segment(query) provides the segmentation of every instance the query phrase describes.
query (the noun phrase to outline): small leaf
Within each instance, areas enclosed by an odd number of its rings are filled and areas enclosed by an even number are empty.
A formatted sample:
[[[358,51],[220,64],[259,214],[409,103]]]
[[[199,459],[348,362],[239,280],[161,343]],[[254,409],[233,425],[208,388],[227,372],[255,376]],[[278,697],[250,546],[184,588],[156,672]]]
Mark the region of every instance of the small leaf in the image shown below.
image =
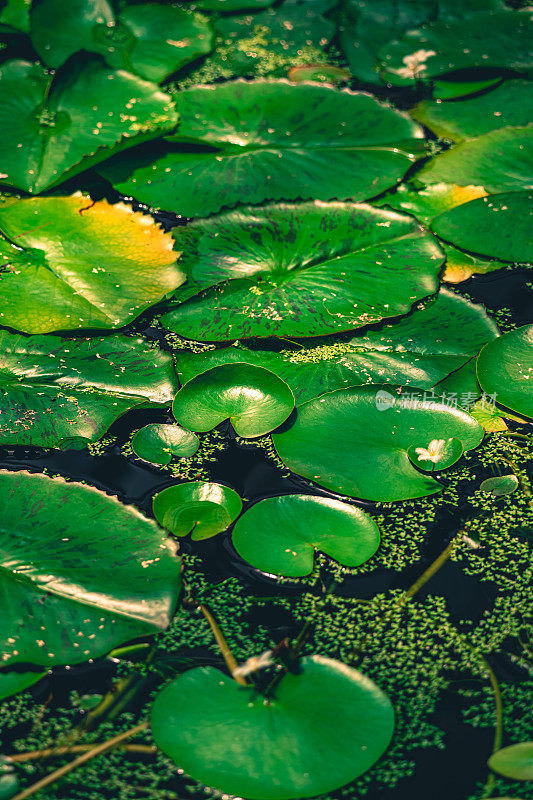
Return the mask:
[[[21,672],[12,670],[14,671],[0,671],[0,701],[11,696],[24,691],[42,679],[47,673],[46,671],[38,672],[25,671]],[[2,800],[2,766],[0,760],[0,800]]]
[[[506,747],[495,752],[490,758],[488,762],[490,768],[499,774],[511,779],[529,781],[533,780],[533,742],[526,742]]]
[[[172,249],[173,239],[148,216],[135,212],[123,203],[109,205],[106,200],[95,202],[79,193],[70,197],[52,197],[7,201],[0,208],[0,257],[2,265],[0,269],[0,324],[31,333],[44,333],[82,328],[113,328],[125,325],[182,283],[186,278],[175,263],[177,255]]]
[[[288,73],[289,80],[295,83],[299,83],[307,81],[312,81],[328,83],[335,85],[349,81],[351,77],[350,73],[346,70],[337,66],[328,64],[310,64],[308,65],[302,65],[291,68]]]
[[[294,397],[287,384],[272,372],[263,368],[241,363],[218,366],[198,375],[183,386],[176,395],[173,405],[173,413],[177,421],[189,430],[204,432],[211,430],[228,418],[238,435],[245,438],[251,438],[261,436],[277,428],[288,418],[294,407]]]
[[[235,526],[232,535],[233,544],[241,557],[253,566],[267,573],[295,577],[300,577],[310,574],[313,568],[315,550],[322,552],[346,567],[355,567],[361,565],[373,555],[379,545],[380,538],[378,526],[367,514],[357,507],[333,499],[308,495],[288,495],[268,498],[255,504],[240,517]]]
[[[176,425],[152,423],[143,427],[133,435],[131,445],[135,454],[144,460],[155,464],[168,465],[173,457],[188,457],[194,455],[199,447],[199,439],[195,434]]]
[[[209,538],[225,530],[241,514],[242,502],[238,494],[230,488],[221,484],[196,481],[169,487],[155,495],[153,502],[153,513],[159,523],[174,535],[180,537],[185,536],[192,532],[192,540],[201,540]]]
[[[513,474],[495,477],[484,480],[480,486],[480,490],[491,494],[496,497],[507,495],[513,493],[517,488],[519,484],[517,476]]]
[[[61,664],[78,663],[103,655],[119,644],[139,636],[153,634],[169,625],[180,589],[179,561],[174,554],[175,547],[158,526],[139,512],[92,487],[36,474],[0,471],[0,546],[2,557],[0,576],[0,596],[2,664],[29,663],[45,667]]]
[[[327,793],[351,781],[368,770],[377,760],[388,746],[394,727],[393,707],[385,694],[367,677],[343,663],[320,656],[303,658],[301,674],[285,674],[268,701],[252,687],[244,688],[212,666],[193,669],[180,675],[159,694],[152,709],[152,733],[157,744],[178,766],[195,779],[222,792],[255,800],[287,800]]]

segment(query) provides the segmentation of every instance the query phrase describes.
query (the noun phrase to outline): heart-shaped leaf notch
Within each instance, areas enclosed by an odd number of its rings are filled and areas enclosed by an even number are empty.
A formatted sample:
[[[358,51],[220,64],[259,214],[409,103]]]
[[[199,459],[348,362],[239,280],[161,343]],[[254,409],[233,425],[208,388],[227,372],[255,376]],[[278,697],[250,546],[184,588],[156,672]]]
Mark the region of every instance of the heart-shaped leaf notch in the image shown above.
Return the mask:
[[[115,16],[112,6],[105,0],[79,0],[66,4],[59,0],[41,0],[33,5],[31,16],[31,36],[33,45],[44,62],[51,67],[59,67],[75,52],[83,50],[100,54],[111,67],[125,70],[157,83],[187,63],[209,52],[213,33],[204,17],[169,4],[156,3],[127,5]]]
[[[36,474],[0,471],[0,546],[2,557],[0,576],[0,593],[2,666],[28,662],[43,667],[80,662],[103,655],[117,645],[139,636],[154,634],[169,624],[180,589],[180,562],[174,553],[175,547],[153,520],[148,520],[141,513],[92,487]]]
[[[365,512],[355,506],[330,498],[295,494],[268,498],[255,504],[242,515],[235,525],[232,535],[233,544],[241,557],[253,566],[267,573],[292,577],[300,577],[310,574],[313,568],[315,550],[320,551],[346,567],[357,567],[372,557],[379,545],[380,539],[378,526]]]
[[[223,340],[252,337],[324,335],[362,326],[405,313],[419,300],[436,291],[444,256],[433,236],[409,216],[359,203],[317,202],[301,204],[279,204],[258,208],[244,208],[196,222],[175,232],[178,250],[186,252],[184,268],[198,287],[215,287],[181,305],[162,319],[164,325],[186,337],[202,340]]]
[[[286,383],[271,371],[245,363],[220,365],[198,375],[183,386],[176,395],[173,405],[173,414],[179,424],[192,431],[205,432],[211,430],[228,418],[239,437],[252,438],[264,435],[279,427],[290,415],[294,407],[294,396]]]
[[[96,202],[78,193],[70,197],[52,197],[7,201],[0,208],[0,265],[0,324],[31,333],[42,333],[83,328],[109,329],[125,325],[182,283],[186,278],[176,264],[177,254],[172,250],[173,240],[149,216],[136,212],[122,202],[111,206],[104,200]]]
[[[233,489],[220,484],[201,481],[195,481],[169,487],[155,495],[153,502],[153,512],[157,521],[174,535],[180,537],[185,536],[192,532],[191,538],[196,541],[209,538],[227,529],[242,511],[242,502],[238,494]]]
[[[376,501],[395,501],[425,496],[441,491],[441,485],[432,478],[417,471],[411,463],[408,453],[411,447],[428,449],[433,440],[456,438],[465,451],[478,446],[484,437],[483,428],[468,414],[451,405],[425,398],[423,393],[407,388],[387,386],[384,390],[375,385],[332,391],[298,406],[296,419],[290,428],[273,436],[274,445],[281,459],[291,470],[335,492]]]
[[[254,800],[287,800],[313,796],[331,791],[353,780],[371,767],[387,748],[394,728],[394,711],[386,695],[366,676],[340,662],[320,656],[302,658],[300,674],[287,674],[279,682],[272,697],[266,698],[254,689],[241,686],[215,668],[205,667],[190,670],[180,675],[157,696],[152,712],[152,733],[157,744],[178,766],[195,779],[226,793]]]
[[[163,466],[169,464],[173,457],[189,457],[195,454],[199,447],[199,439],[195,434],[176,425],[151,423],[136,431],[132,438],[131,445],[134,452],[138,457],[146,461]]]
[[[527,325],[505,334],[484,347],[478,357],[477,364],[477,376],[482,389],[498,403],[520,414],[533,418],[533,325]]]
[[[96,58],[82,58],[60,70],[52,77],[40,65],[20,60],[7,61],[0,68],[0,121],[3,132],[0,142],[0,159],[1,183],[33,193],[38,193],[108,158],[109,154],[157,136],[175,127],[178,118],[171,98],[155,85],[123,71],[114,72]]]

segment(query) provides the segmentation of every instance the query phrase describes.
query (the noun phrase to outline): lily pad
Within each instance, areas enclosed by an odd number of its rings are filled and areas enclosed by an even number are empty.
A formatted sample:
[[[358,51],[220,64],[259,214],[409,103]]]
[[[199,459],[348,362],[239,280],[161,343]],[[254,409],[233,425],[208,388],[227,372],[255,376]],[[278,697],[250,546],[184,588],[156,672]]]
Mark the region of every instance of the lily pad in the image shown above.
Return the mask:
[[[205,18],[178,7],[156,3],[125,6],[116,18],[110,4],[104,0],[76,0],[66,4],[59,0],[40,0],[31,11],[31,38],[35,49],[45,64],[55,68],[59,67],[75,52],[82,50],[100,54],[111,67],[125,70],[157,83],[189,62],[209,52],[213,33]]]
[[[114,421],[128,410],[147,403],[161,405],[170,403],[179,385],[170,354],[148,347],[144,339],[121,336],[70,340],[52,336],[23,336],[0,331],[0,445],[26,445],[63,448],[79,448],[100,438]]]
[[[469,99],[452,102],[439,102],[425,101],[416,106],[410,113],[417,120],[442,137],[458,141],[479,136],[509,126],[527,126],[533,115],[533,85],[531,81],[521,80],[511,80],[505,82],[494,90]]]
[[[179,676],[158,695],[152,709],[152,733],[157,744],[182,769],[197,780],[230,794],[257,800],[286,800],[318,795],[342,786],[368,770],[388,746],[394,728],[394,713],[389,699],[369,678],[343,663],[319,656],[303,658],[301,675],[284,675],[269,702],[252,688],[242,687],[215,668],[206,667],[190,670]]]
[[[297,83],[308,81],[312,81],[329,83],[335,85],[349,81],[351,77],[350,73],[346,70],[337,66],[328,64],[310,64],[293,67],[289,70],[288,77],[290,81]]]
[[[483,186],[487,192],[494,193],[509,191],[516,191],[533,188],[533,124],[522,127],[506,127],[463,142],[437,155],[426,164],[415,177],[426,184],[445,182],[466,186],[470,184]]]
[[[70,197],[53,197],[6,201],[0,208],[0,255],[2,262],[0,269],[0,324],[31,333],[41,333],[82,328],[106,329],[125,325],[182,283],[186,278],[177,265],[171,236],[163,232],[151,217],[139,213],[122,203],[110,205],[104,200],[95,203],[90,198],[77,194]]]
[[[143,427],[134,434],[131,444],[134,452],[137,456],[151,463],[162,465],[168,465],[173,457],[188,457],[194,455],[199,447],[199,439],[195,434],[176,425],[152,423]]]
[[[13,671],[0,671],[0,700],[1,700],[24,691],[42,679],[48,673],[45,671],[37,672],[39,671]],[[1,792],[2,788],[1,778],[0,780],[0,800],[2,796]],[[1,777],[1,762],[0,764],[0,779]]]
[[[531,241],[531,224],[533,220],[533,191],[518,191],[503,193],[477,199],[452,209],[434,218],[431,228],[440,237],[458,247],[509,262],[533,262],[533,245]]]
[[[300,577],[310,574],[313,568],[315,550],[322,552],[346,567],[356,567],[367,561],[377,549],[380,541],[379,528],[367,514],[355,506],[329,498],[295,494],[268,498],[255,504],[240,517],[235,526],[232,535],[233,544],[241,557],[253,566],[267,573],[295,577]]]
[[[487,479],[482,482],[480,486],[480,490],[491,494],[496,497],[508,495],[514,492],[518,488],[519,482],[517,476],[513,474],[508,474],[510,475],[499,476]]]
[[[5,667],[17,663],[30,663],[45,667],[80,662],[103,655],[117,645],[135,637],[155,633],[168,625],[176,603],[180,587],[179,561],[174,554],[174,547],[155,523],[142,516],[138,511],[91,487],[41,475],[0,471],[0,530],[2,557],[0,589],[2,663]]]
[[[489,766],[493,771],[510,779],[530,781],[533,780],[533,742],[524,742],[506,747],[495,752],[489,759]]]
[[[434,494],[443,488],[432,478],[417,471],[409,460],[408,452],[411,447],[427,448],[433,440],[455,438],[460,440],[465,451],[478,446],[483,438],[483,429],[469,414],[442,402],[427,400],[413,390],[390,387],[383,389],[372,385],[333,391],[299,406],[295,422],[289,429],[273,436],[274,445],[282,461],[293,471],[333,491],[350,496],[379,501],[403,500]]]
[[[232,522],[238,517],[242,509],[242,502],[238,494],[233,489],[220,484],[201,481],[195,481],[169,487],[155,495],[153,502],[153,510],[156,520],[174,535],[180,537],[185,536],[192,532],[191,538],[195,541],[207,539],[227,529]]]
[[[454,19],[440,19],[428,25],[407,31],[400,40],[386,44],[378,53],[383,70],[382,77],[386,82],[401,86],[411,85],[415,81],[427,81],[466,69],[471,80],[476,69],[483,75],[483,70],[512,71],[529,75],[533,69],[533,59],[531,51],[531,40],[533,36],[533,26],[530,13],[526,10],[521,12],[508,9],[503,11],[484,10]]]
[[[452,373],[457,374],[461,367],[465,369],[453,389],[456,395],[478,390],[473,358],[485,343],[499,335],[498,327],[487,317],[484,309],[447,290],[442,289],[435,299],[426,301],[405,318],[385,325],[379,330],[368,330],[365,336],[357,336],[347,343],[339,343],[295,351],[286,350],[279,353],[266,350],[254,350],[235,346],[198,353],[183,351],[177,352],[177,370],[182,382],[190,380],[201,372],[226,363],[244,362],[269,369],[288,383],[298,404],[332,390],[370,383],[400,383],[430,390]]]
[[[522,415],[533,418],[533,324],[514,330],[502,336],[484,347],[477,360],[477,376],[482,389],[500,404]]]
[[[237,81],[188,89],[175,95],[180,115],[179,133],[172,137],[163,155],[160,148],[140,166],[138,157],[114,159],[100,171],[120,191],[150,205],[165,208],[190,217],[207,215],[238,203],[258,203],[270,199],[347,199],[364,200],[377,195],[400,180],[423,147],[423,130],[405,115],[382,104],[369,95],[322,85],[259,80],[253,82]],[[185,146],[190,142],[210,148],[195,152]]]
[[[94,58],[71,63],[51,76],[40,65],[20,60],[8,61],[0,66],[0,123],[4,132],[0,142],[0,182],[35,194],[53,186],[106,159],[110,154],[155,137],[174,128],[177,122],[177,116],[170,96],[159,90],[157,86],[123,71],[113,71]]]
[[[436,291],[443,257],[433,237],[409,217],[363,204],[314,202],[303,204],[283,204],[237,210],[196,222],[175,233],[178,249],[186,251],[185,268],[196,286],[209,286],[231,280],[182,304],[161,319],[165,326],[189,338],[208,340],[291,335],[301,337],[327,334],[358,327],[409,311],[414,302]]]
[[[487,78],[482,80],[470,81],[462,79],[454,80],[436,80],[433,84],[433,98],[444,100],[449,100],[463,97],[477,93],[501,83],[503,78],[502,74],[496,76]]]
[[[3,4],[0,14],[0,23],[8,29],[16,32],[20,31],[28,34],[30,27],[30,11],[32,0],[7,0]]]
[[[189,430],[204,432],[211,430],[228,418],[238,435],[245,438],[253,438],[269,433],[283,423],[291,413],[294,407],[294,397],[288,385],[275,374],[266,369],[242,363],[218,366],[198,375],[183,386],[176,395],[173,405],[173,413],[177,421]]]
[[[416,447],[413,445],[409,447],[407,452],[412,463],[420,469],[428,472],[437,471],[448,468],[459,460],[463,453],[463,449],[461,441],[453,437],[446,439],[437,439],[433,440],[425,447]]]

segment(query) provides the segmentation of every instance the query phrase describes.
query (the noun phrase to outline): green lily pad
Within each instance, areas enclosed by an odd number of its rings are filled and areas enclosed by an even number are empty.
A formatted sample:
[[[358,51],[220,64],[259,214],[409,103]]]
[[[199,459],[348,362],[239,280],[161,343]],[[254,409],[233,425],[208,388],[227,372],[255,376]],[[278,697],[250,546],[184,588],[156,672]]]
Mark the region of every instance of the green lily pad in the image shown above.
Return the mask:
[[[0,671],[0,700],[1,700],[24,691],[29,688],[43,678],[47,673],[46,671],[36,672],[27,671],[22,672],[14,671]],[[0,779],[0,800],[2,797],[2,784]],[[1,776],[1,763],[0,765],[0,778]]]
[[[270,199],[347,199],[364,200],[377,195],[400,180],[423,147],[423,130],[405,115],[382,104],[368,95],[321,85],[259,80],[253,82],[237,81],[188,89],[175,95],[180,117],[179,133],[173,137],[162,155],[160,147],[140,165],[138,157],[114,159],[99,171],[120,191],[150,205],[165,208],[190,217],[207,215],[238,203],[258,203]],[[197,152],[185,147],[190,142],[210,147]]]
[[[20,788],[18,777],[15,772],[14,764],[11,758],[9,757],[0,756],[0,800],[9,800],[19,792]]]
[[[346,567],[356,567],[367,561],[377,550],[380,540],[379,528],[367,514],[357,507],[329,498],[295,494],[268,498],[255,504],[240,517],[235,526],[232,535],[234,547],[244,560],[266,573],[294,577],[300,577],[310,574],[313,568],[315,550],[322,552]]]
[[[2,560],[0,591],[2,664],[30,663],[45,667],[80,662],[103,655],[115,646],[135,637],[152,634],[168,625],[176,603],[180,587],[179,561],[174,554],[174,547],[158,526],[134,509],[91,487],[41,475],[0,471],[0,529]]]
[[[6,0],[0,12],[0,23],[9,29],[13,29],[16,32],[20,31],[28,34],[30,27],[30,11],[32,0]]]
[[[455,438],[460,440],[465,451],[478,446],[483,438],[483,429],[469,414],[449,405],[424,399],[417,391],[392,387],[380,389],[375,385],[333,391],[300,405],[294,424],[287,431],[273,435],[274,445],[282,461],[293,471],[333,491],[350,496],[379,501],[404,500],[433,494],[441,490],[441,485],[432,478],[417,471],[409,460],[408,452],[411,447],[428,447],[433,440]]]
[[[0,251],[0,324],[31,333],[41,333],[82,328],[106,329],[125,325],[182,283],[186,278],[176,264],[177,255],[172,249],[172,237],[161,230],[150,217],[136,212],[124,204],[109,205],[105,200],[94,203],[90,198],[77,194],[70,197],[49,197],[7,201],[0,205]]]
[[[533,262],[533,247],[530,234],[533,215],[533,191],[515,191],[480,198],[456,207],[440,215],[433,220],[431,228],[440,237],[458,247],[510,262]]]
[[[275,374],[266,369],[242,363],[218,366],[198,375],[183,386],[176,395],[173,405],[173,413],[178,423],[192,431],[205,432],[211,430],[228,418],[238,435],[245,438],[253,438],[269,433],[283,423],[291,413],[294,407],[294,397],[288,385]]]
[[[0,65],[0,121],[4,133],[0,141],[0,183],[34,193],[38,193],[106,159],[110,154],[155,137],[174,128],[178,118],[171,98],[155,85],[122,71],[113,72],[96,58],[71,63],[52,77],[40,65],[20,60],[13,60]]]
[[[495,193],[533,188],[533,124],[522,127],[507,127],[487,133],[474,139],[467,140],[432,158],[415,176],[425,184],[444,182],[458,184],[462,186],[473,185],[483,186],[488,192]]]
[[[409,217],[365,205],[315,202],[303,204],[281,204],[258,208],[245,208],[193,223],[175,234],[178,248],[188,253],[183,264],[197,286],[209,286],[231,280],[182,304],[161,319],[164,326],[189,338],[209,340],[290,335],[302,337],[327,334],[362,326],[407,312],[414,302],[436,291],[443,258],[434,238]]]
[[[199,439],[195,434],[176,425],[151,423],[145,426],[136,432],[132,438],[132,449],[137,456],[149,462],[160,465],[168,465],[173,457],[188,457],[194,455],[199,447]]]
[[[517,476],[513,474],[508,474],[510,475],[499,476],[487,479],[482,482],[480,486],[480,490],[491,494],[496,497],[508,495],[514,492],[518,488],[519,482]]]
[[[489,343],[482,349],[477,361],[477,376],[482,389],[498,403],[522,415],[533,418],[533,324],[514,330]]]
[[[172,486],[156,494],[153,500],[153,510],[156,520],[174,535],[180,537],[185,536],[192,532],[191,538],[195,541],[207,539],[227,529],[232,522],[238,517],[242,509],[242,502],[237,492],[226,486],[220,484],[201,481],[195,481]]]
[[[198,353],[183,351],[177,352],[177,370],[182,382],[188,381],[205,370],[227,363],[244,362],[271,370],[289,385],[298,404],[332,390],[370,383],[386,383],[412,385],[422,389],[431,389],[451,374],[465,368],[453,389],[456,398],[478,389],[473,360],[483,345],[498,335],[498,328],[488,317],[482,307],[474,305],[454,293],[442,289],[435,299],[426,301],[408,316],[396,322],[388,323],[379,330],[370,330],[363,336],[357,336],[347,343],[339,343],[294,351],[275,352],[234,346]]]
[[[62,448],[79,448],[100,438],[117,418],[131,409],[147,403],[161,405],[170,403],[179,385],[170,355],[149,347],[143,339],[120,336],[70,340],[52,336],[23,336],[0,331],[0,445],[27,445]]]
[[[440,19],[431,24],[407,31],[403,37],[382,47],[378,55],[383,69],[382,76],[386,82],[400,86],[412,85],[414,81],[427,81],[467,69],[471,80],[473,70],[479,69],[483,78],[482,70],[513,71],[529,75],[533,69],[533,60],[531,52],[531,40],[533,33],[531,14],[526,10],[520,12],[508,9],[503,11],[484,10],[454,19]]]
[[[433,88],[433,97],[442,100],[451,100],[473,94],[496,85],[502,82],[502,75],[476,81],[460,80],[442,80],[434,81]]]
[[[522,780],[529,781],[533,780],[533,742],[524,742],[506,747],[495,752],[490,758],[488,763],[490,768],[495,772],[508,778],[515,780]]]
[[[286,800],[318,795],[342,786],[368,770],[388,746],[394,727],[394,711],[386,695],[367,677],[343,663],[319,656],[303,658],[301,675],[284,675],[269,702],[253,689],[240,686],[228,676],[211,667],[197,668],[180,675],[157,696],[152,712],[152,733],[157,744],[182,769],[197,780],[225,792],[254,800]]]
[[[458,141],[479,136],[509,126],[527,126],[533,115],[533,85],[531,81],[521,80],[506,81],[494,90],[470,99],[453,102],[439,102],[425,101],[416,106],[410,113],[418,121],[425,125],[441,137]]]
[[[59,0],[42,0],[34,5],[31,16],[31,38],[35,49],[45,64],[55,68],[59,67],[73,54],[81,50],[99,53],[112,68],[125,70],[157,83],[189,62],[211,50],[212,32],[205,18],[178,7],[156,3],[125,6],[116,18],[110,4],[104,0],[76,0],[67,4]]]

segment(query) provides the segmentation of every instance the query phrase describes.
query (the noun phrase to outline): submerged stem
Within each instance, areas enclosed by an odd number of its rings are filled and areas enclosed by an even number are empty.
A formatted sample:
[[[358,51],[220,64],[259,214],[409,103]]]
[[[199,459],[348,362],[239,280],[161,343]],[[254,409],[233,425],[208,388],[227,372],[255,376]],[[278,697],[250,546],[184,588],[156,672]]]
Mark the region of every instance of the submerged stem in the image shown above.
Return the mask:
[[[68,764],[51,773],[16,795],[11,800],[25,800],[58,780],[96,756],[101,755],[116,747],[129,738],[147,729],[148,725],[148,721],[145,721],[103,743],[95,746]]]
[[[88,752],[95,747],[94,743],[59,747],[53,747],[40,750],[28,751],[7,756],[12,763],[23,763],[35,760],[42,760],[50,758],[57,758],[71,754]],[[126,745],[120,745],[116,748],[130,753],[151,755],[157,752],[157,748],[152,746],[146,745],[124,744]]]

